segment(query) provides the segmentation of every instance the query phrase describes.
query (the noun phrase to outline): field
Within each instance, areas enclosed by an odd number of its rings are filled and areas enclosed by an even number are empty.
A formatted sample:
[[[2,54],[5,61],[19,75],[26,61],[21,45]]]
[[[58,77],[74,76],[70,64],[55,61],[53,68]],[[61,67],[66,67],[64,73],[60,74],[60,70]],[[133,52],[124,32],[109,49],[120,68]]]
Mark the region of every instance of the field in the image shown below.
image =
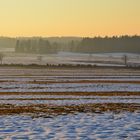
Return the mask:
[[[140,68],[111,67],[46,67],[42,68],[41,66],[2,66],[0,69],[0,139],[46,139],[94,139],[113,139],[111,138],[120,139],[139,139],[140,127],[140,87]]]
[[[106,66],[120,66],[124,67],[125,66],[125,62],[124,57],[127,56],[127,61],[128,65],[138,65],[139,67],[140,58],[139,54],[115,53],[102,53],[96,54],[76,53],[64,52],[60,52],[57,54],[31,54],[25,53],[27,54],[19,53],[15,53],[13,48],[0,48],[0,52],[3,52],[4,54],[3,63],[6,64],[22,64],[26,65],[35,64],[43,65],[50,64],[55,65],[62,64],[66,64],[76,65],[78,64],[83,65],[87,65]],[[41,56],[41,60],[40,58]]]

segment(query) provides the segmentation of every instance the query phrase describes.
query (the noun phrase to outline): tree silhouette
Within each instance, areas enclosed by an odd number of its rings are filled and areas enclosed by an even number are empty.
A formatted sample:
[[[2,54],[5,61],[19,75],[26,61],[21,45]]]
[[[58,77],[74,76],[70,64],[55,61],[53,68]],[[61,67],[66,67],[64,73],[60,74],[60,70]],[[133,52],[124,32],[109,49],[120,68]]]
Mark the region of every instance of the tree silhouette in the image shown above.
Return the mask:
[[[140,53],[140,36],[129,36],[125,35],[127,36],[123,36],[117,37],[118,36],[108,37],[100,37],[88,38],[90,37],[84,38],[78,41],[73,39],[73,38],[70,40],[60,38],[52,39],[54,40],[47,38],[39,38],[21,39],[17,40],[16,47],[15,47],[16,52],[25,53],[32,53],[47,54],[56,53],[60,51],[78,52],[83,53],[108,53],[117,52],[136,53]]]

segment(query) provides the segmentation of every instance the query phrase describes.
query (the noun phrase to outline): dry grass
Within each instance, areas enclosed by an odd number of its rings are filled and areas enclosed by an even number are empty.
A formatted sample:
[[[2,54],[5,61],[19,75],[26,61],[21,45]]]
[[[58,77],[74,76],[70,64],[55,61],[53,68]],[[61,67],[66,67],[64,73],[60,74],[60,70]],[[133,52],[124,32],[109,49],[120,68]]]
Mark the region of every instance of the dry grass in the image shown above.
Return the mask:
[[[0,95],[63,95],[67,96],[65,95],[80,96],[92,96],[90,95],[95,96],[140,96],[140,92],[127,92],[123,91],[125,92],[0,92]]]
[[[133,80],[129,81],[127,81],[123,80],[125,81],[117,80],[75,80],[73,81],[30,81],[27,83],[32,84],[58,84],[63,83],[61,84],[66,83],[74,83],[78,84],[87,83],[96,83],[94,84],[99,83],[121,83],[124,84],[122,83],[126,84],[124,83],[128,84],[126,83],[130,84],[128,83],[135,84],[140,84],[140,81],[131,81]]]
[[[117,103],[105,103],[103,104],[99,103],[97,104],[73,105],[69,106],[57,106],[45,104],[35,105],[24,105],[26,106],[10,105],[0,104],[0,115],[19,114],[27,113],[35,115],[37,114],[54,115],[58,115],[72,113],[82,112],[101,113],[109,111],[118,112],[125,111],[129,111],[131,112],[136,111],[140,111],[140,103],[138,104],[133,104],[125,103],[127,104]],[[49,75],[56,76],[60,76],[60,75],[64,76],[68,75],[73,76],[81,76],[85,73],[90,76],[104,76],[108,75],[112,76],[114,75],[120,77],[118,76],[124,75],[128,76],[131,75],[135,76],[140,75],[140,69],[135,69],[119,68],[113,67],[107,68],[109,67],[87,68],[64,68],[52,67],[48,69],[43,69],[39,67],[19,67],[19,68],[15,66],[12,71],[11,67],[4,67],[0,69],[1,71],[1,76],[5,77],[9,75],[13,77],[13,79],[9,81],[7,80],[0,80],[0,85],[4,82],[6,82],[10,84],[10,82],[15,82],[16,84],[16,81],[14,81],[14,75],[15,77],[17,73],[20,79],[22,77],[28,78],[28,76],[32,78],[32,76],[42,76],[46,75],[51,76]],[[107,96],[105,97],[112,96],[140,96],[140,92],[25,92],[0,92],[0,96],[3,95],[63,95],[68,96],[66,95],[79,96],[91,96]],[[64,81],[67,79],[57,79],[58,81],[53,80],[55,81],[39,81],[35,80],[30,82],[31,81],[26,81],[26,84],[41,84],[72,83],[94,83],[125,83],[136,84],[140,84],[140,81],[135,81],[131,80],[127,81],[123,80],[107,80],[109,79],[99,80],[94,79],[88,80],[76,80],[70,79],[72,80]],[[33,100],[39,100],[36,98],[34,99],[30,99]],[[48,99],[51,100],[55,100],[53,97],[52,99]],[[18,71],[13,70],[15,69],[18,69]],[[23,100],[27,100],[25,99],[20,99]],[[17,84],[19,84],[18,81]]]
[[[59,115],[71,113],[76,113],[80,112],[80,113],[84,112],[93,113],[101,113],[110,111],[115,112],[130,111],[128,112],[140,111],[140,104],[125,104],[117,103],[119,104],[110,103],[106,103],[104,104],[89,104],[83,105],[65,106],[60,106],[42,105],[37,105],[23,106],[5,105],[0,105],[0,115],[8,115],[28,113],[33,114],[43,114],[41,113],[48,115]]]

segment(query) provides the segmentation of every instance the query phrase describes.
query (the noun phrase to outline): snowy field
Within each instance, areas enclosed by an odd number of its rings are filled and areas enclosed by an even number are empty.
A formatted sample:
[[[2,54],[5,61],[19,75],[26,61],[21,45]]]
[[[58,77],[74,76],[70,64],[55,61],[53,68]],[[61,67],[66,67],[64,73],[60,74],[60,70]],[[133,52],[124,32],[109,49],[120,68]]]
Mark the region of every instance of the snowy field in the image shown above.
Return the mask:
[[[139,96],[122,96],[126,93],[136,93],[140,93],[140,69],[131,69],[123,68],[119,69],[109,68],[78,68],[70,69],[72,68],[43,68],[45,69],[38,68],[34,68],[12,67],[13,68],[7,67],[2,67],[0,70],[0,93],[3,93],[0,96],[0,104],[15,104],[19,105],[38,104],[46,104],[65,105],[97,103],[140,103],[140,99]],[[84,96],[85,93],[96,93],[100,94],[105,93],[122,93],[122,95],[118,97],[112,96],[105,98],[98,96]],[[72,96],[76,93],[83,93],[81,97],[79,96]],[[10,95],[2,95],[7,93],[11,94],[18,93],[20,95]],[[47,95],[46,96],[43,94],[52,94],[51,100]],[[64,95],[58,97],[57,93],[64,93]],[[22,96],[26,98],[21,99]],[[27,93],[32,95],[27,95]]]
[[[98,68],[87,68],[79,69],[81,68],[72,69],[68,68],[66,69],[58,68],[60,69],[47,68],[49,69],[33,68],[34,69],[28,68],[15,68],[17,67],[12,68],[8,67],[7,68],[3,67],[5,68],[0,68],[0,76],[1,74],[0,80],[1,84],[0,85],[0,92],[20,92],[24,93],[29,92],[52,92],[50,93],[57,92],[140,92],[140,71],[138,68],[137,70],[133,69],[124,69],[126,68],[118,69],[108,68],[104,69]]]
[[[140,73],[140,69],[116,68],[59,68],[19,67],[0,67],[0,139],[39,139],[43,140],[48,139],[56,139],[73,140],[77,139],[81,140],[106,139],[104,140],[132,139],[136,140],[140,139]]]
[[[125,64],[124,56],[127,56],[127,62],[131,64],[135,64],[140,65],[140,55],[138,54],[131,54],[115,53],[111,53],[93,54],[85,54],[77,53],[61,52],[57,54],[49,54],[45,55],[33,54],[23,54],[11,52],[4,52],[5,54],[3,61],[4,64],[27,64],[25,65],[34,64],[42,64],[40,65],[52,64],[56,65],[59,64],[72,64],[93,65],[110,66],[124,66]],[[41,59],[38,58],[41,56]],[[1,51],[3,51],[2,49]]]
[[[122,84],[102,83],[97,83],[99,84],[93,83],[58,83],[60,84],[56,83],[52,84],[51,83],[47,84],[32,84],[24,83],[13,82],[9,83],[4,83],[0,85],[0,91],[3,92],[25,92],[23,93],[28,92],[140,92],[140,85],[138,84],[128,84],[120,83]]]
[[[127,112],[118,114],[113,114],[115,113],[107,112],[109,113],[99,114],[91,114],[82,113],[57,116],[54,118],[33,118],[29,116],[24,115],[10,116],[1,116],[0,119],[0,138],[3,139],[20,139],[24,140],[31,139],[37,140],[38,139],[43,140],[47,139],[60,140],[91,140],[95,139],[112,140],[120,140],[127,139],[136,140],[140,139],[140,113],[131,113]]]

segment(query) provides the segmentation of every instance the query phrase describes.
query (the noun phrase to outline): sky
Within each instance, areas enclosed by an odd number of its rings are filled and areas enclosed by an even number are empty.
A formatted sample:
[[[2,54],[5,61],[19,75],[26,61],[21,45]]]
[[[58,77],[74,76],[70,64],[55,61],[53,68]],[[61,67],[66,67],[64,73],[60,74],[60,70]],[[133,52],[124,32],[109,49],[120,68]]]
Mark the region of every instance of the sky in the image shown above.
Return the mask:
[[[12,37],[27,36],[41,36],[45,37],[52,36],[80,36],[84,37],[90,36],[88,37],[100,36],[129,35],[140,35],[140,0],[0,0],[0,36],[8,36]]]

